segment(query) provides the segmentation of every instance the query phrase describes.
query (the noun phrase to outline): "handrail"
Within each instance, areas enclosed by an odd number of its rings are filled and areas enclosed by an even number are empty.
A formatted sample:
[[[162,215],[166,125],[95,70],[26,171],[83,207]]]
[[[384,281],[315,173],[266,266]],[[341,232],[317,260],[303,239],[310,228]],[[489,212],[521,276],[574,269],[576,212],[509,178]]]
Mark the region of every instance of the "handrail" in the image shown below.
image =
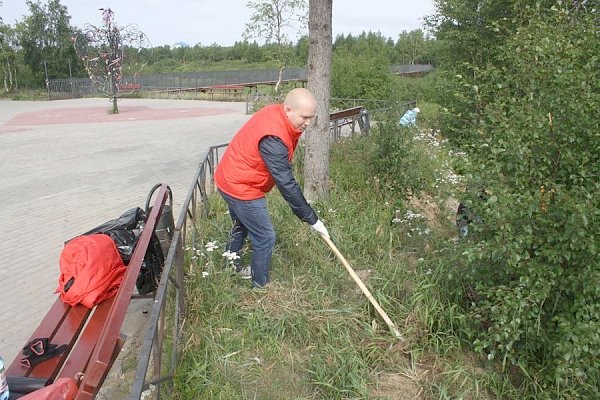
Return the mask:
[[[160,385],[171,382],[181,351],[180,347],[186,308],[183,268],[184,252],[188,237],[188,221],[192,223],[191,230],[194,243],[196,239],[196,218],[200,215],[206,215],[208,210],[208,195],[214,190],[213,179],[214,170],[220,158],[220,152],[227,144],[209,147],[199,164],[181,209],[155,296],[155,300],[149,318],[149,326],[142,343],[134,380],[128,399],[133,400],[140,400],[144,391],[154,388],[154,398],[160,398]],[[173,342],[170,349],[171,359],[166,373],[162,369],[165,321],[167,312],[166,305],[167,294],[170,289],[175,291],[175,300],[171,316],[173,317]],[[147,380],[149,366],[152,353],[154,366],[153,376]],[[173,280],[172,274],[176,275]]]

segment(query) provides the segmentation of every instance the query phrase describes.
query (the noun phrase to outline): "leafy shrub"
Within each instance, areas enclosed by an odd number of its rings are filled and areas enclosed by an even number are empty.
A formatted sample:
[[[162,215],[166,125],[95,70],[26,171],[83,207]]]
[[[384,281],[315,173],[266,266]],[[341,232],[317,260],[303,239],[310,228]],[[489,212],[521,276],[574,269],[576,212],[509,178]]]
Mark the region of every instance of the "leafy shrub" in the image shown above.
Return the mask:
[[[545,10],[533,9],[527,21],[507,42],[491,65],[480,70],[478,86],[462,79],[460,95],[470,106],[465,109],[463,132],[460,142],[470,155],[469,173],[475,186],[483,188],[485,196],[471,195],[470,204],[477,209],[481,221],[460,250],[467,259],[460,274],[452,274],[446,285],[457,288],[454,294],[462,299],[472,339],[476,349],[507,367],[514,365],[533,374],[549,398],[592,398],[600,389],[599,347],[600,343],[600,264],[597,260],[600,240],[600,141],[598,135],[600,100],[600,62],[595,50],[600,44],[595,15],[557,7]]]
[[[396,193],[402,198],[413,193],[417,194],[423,191],[432,191],[435,187],[436,173],[441,167],[442,160],[437,159],[435,154],[430,154],[431,150],[422,140],[437,140],[434,136],[432,131],[399,126],[395,114],[389,113],[385,120],[378,123],[373,135],[375,144],[371,161],[375,174],[381,179],[385,189],[389,192]]]
[[[392,92],[392,77],[389,72],[389,61],[384,53],[378,54],[374,54],[368,57],[364,55],[359,56],[344,49],[336,51],[333,56],[332,65],[331,90],[331,97],[344,98],[377,99],[389,99]]]

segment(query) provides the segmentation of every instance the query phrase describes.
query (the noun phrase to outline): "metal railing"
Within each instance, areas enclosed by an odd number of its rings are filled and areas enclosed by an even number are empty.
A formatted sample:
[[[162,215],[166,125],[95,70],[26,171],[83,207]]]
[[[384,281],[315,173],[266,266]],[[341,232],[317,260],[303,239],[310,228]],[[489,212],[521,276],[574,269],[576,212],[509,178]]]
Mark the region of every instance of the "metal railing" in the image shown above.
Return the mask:
[[[339,110],[361,106],[372,114],[378,114],[392,110],[397,110],[401,114],[412,107],[416,106],[416,100],[396,101],[373,99],[349,98],[330,98],[330,111],[333,112]],[[257,111],[261,108],[267,105],[283,101],[283,97],[266,94],[256,93],[249,93],[246,98],[246,114],[251,114]]]
[[[170,384],[179,360],[186,308],[186,294],[184,284],[184,250],[190,239],[195,245],[198,229],[196,222],[198,217],[207,215],[208,207],[208,195],[214,191],[213,177],[215,168],[220,158],[221,152],[228,144],[210,147],[198,166],[194,179],[190,187],[176,223],[174,232],[149,319],[149,325],[142,343],[134,381],[128,397],[129,400],[139,400],[144,392],[150,390],[156,399],[161,399],[161,384]],[[152,373],[148,372],[152,363]],[[168,361],[168,365],[163,365],[163,361]]]
[[[405,75],[416,74],[421,74],[433,71],[434,70],[434,66],[430,64],[406,64],[402,65],[394,65],[390,67],[391,72],[395,74]]]
[[[123,77],[122,83],[127,84],[135,83],[141,85],[139,92],[154,91],[167,91],[199,89],[222,84],[238,84],[248,86],[256,86],[263,83],[276,83],[279,77],[279,69],[261,69],[255,70],[205,71],[182,73],[151,74]],[[49,79],[47,88],[54,98],[61,97],[93,97],[102,96],[106,93],[110,93],[110,89],[105,82],[102,87],[98,87],[90,78],[64,78],[60,79]],[[282,78],[284,82],[307,81],[307,69],[291,67],[284,69]]]
[[[220,84],[240,84],[253,87],[263,83],[276,83],[279,77],[279,69],[273,68],[269,69],[213,71],[204,71],[180,73],[148,74],[123,77],[122,83],[132,83],[141,84],[140,92],[151,91],[170,91],[198,89]],[[110,87],[98,87],[88,78],[62,78],[48,80],[48,90],[52,98],[77,97],[98,97],[110,92]],[[433,70],[433,65],[397,65],[390,67],[390,73],[403,74],[424,73]],[[284,82],[307,81],[307,69],[303,67],[289,67],[284,69],[282,78]],[[381,107],[380,100],[366,99],[354,99],[363,103],[362,105],[369,110],[377,110]],[[335,106],[334,99],[332,99],[332,106]],[[355,105],[339,108],[347,108]]]

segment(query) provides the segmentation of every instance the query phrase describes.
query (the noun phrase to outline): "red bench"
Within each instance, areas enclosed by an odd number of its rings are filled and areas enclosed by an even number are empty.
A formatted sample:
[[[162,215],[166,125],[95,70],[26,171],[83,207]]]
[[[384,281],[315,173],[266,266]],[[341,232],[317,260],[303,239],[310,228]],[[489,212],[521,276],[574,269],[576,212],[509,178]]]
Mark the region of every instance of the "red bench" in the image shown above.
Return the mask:
[[[207,92],[210,100],[230,100],[241,101],[244,89],[244,86],[240,85],[213,85],[207,88]]]
[[[341,129],[343,126],[350,125],[354,133],[355,124],[358,123],[361,130],[364,134],[368,134],[369,128],[369,118],[368,113],[362,105],[350,108],[333,112],[330,113],[330,127],[333,132],[335,138],[339,139],[341,135]]]
[[[123,280],[116,295],[100,304],[91,310],[82,305],[70,306],[64,303],[58,298],[28,341],[38,338],[49,338],[49,343],[59,346],[66,345],[68,351],[28,368],[20,364],[20,355],[8,366],[7,373],[12,399],[15,386],[29,385],[40,388],[64,377],[74,378],[79,387],[76,400],[94,399],[122,346],[126,338],[120,332],[142,263],[163,208],[167,199],[168,187],[164,183],[160,188],[157,198],[146,220],[145,225],[132,254]]]
[[[141,89],[142,85],[138,83],[119,83],[117,86],[118,91],[138,91]]]

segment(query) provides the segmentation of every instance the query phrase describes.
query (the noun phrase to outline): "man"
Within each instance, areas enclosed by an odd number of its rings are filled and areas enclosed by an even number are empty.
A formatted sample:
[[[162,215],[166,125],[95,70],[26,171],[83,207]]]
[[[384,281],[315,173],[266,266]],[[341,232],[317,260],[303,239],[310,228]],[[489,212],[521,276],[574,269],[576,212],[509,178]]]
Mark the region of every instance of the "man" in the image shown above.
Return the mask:
[[[416,107],[411,110],[409,110],[403,115],[399,121],[399,124],[403,126],[416,126],[416,122],[417,114],[420,113],[420,108]]]
[[[292,171],[291,161],[301,135],[316,114],[316,99],[307,89],[297,88],[289,92],[283,103],[270,105],[260,110],[248,120],[236,134],[230,143],[215,171],[215,182],[222,196],[228,205],[233,224],[230,234],[227,251],[239,253],[248,235],[253,249],[250,268],[242,268],[238,265],[236,269],[243,277],[252,278],[253,287],[261,288],[269,283],[269,270],[276,236],[267,209],[265,194],[276,185],[296,216],[301,220],[311,225],[314,230],[328,237],[328,231],[304,197],[301,188],[295,180]]]

